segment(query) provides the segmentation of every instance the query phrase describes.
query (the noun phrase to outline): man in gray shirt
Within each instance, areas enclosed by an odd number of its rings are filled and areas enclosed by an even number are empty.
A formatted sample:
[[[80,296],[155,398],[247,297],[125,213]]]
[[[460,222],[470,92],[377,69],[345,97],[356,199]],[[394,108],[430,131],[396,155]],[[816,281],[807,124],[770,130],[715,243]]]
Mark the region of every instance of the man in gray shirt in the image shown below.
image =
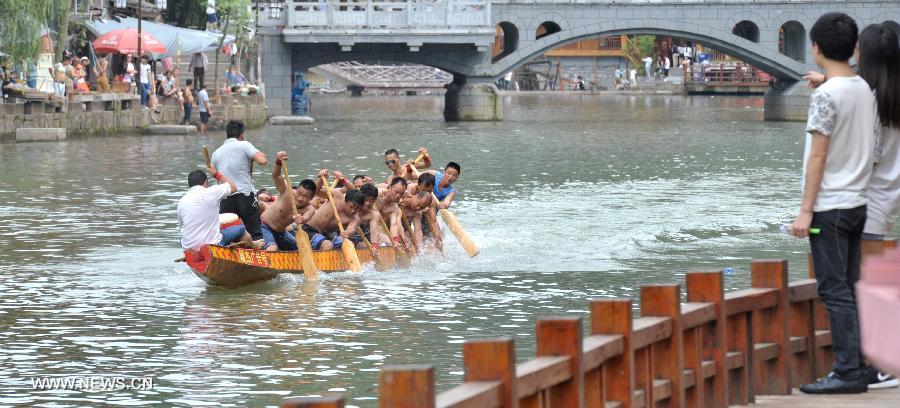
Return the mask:
[[[262,166],[268,163],[266,155],[253,146],[250,142],[244,140],[245,135],[243,121],[230,121],[226,127],[226,141],[211,155],[211,160],[217,170],[235,183],[237,187],[236,191],[222,201],[220,205],[220,213],[236,213],[241,220],[254,241],[263,239],[257,202],[254,194],[256,189],[251,178],[251,171],[252,161]]]

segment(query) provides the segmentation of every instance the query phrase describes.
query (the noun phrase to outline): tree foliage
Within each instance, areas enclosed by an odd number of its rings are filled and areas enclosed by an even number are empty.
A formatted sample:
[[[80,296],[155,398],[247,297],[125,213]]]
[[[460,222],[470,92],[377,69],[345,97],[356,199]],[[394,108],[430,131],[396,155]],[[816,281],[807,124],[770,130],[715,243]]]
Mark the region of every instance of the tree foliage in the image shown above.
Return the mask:
[[[655,61],[657,57],[654,52],[655,47],[656,37],[648,35],[638,35],[636,36],[629,36],[625,52],[625,57],[631,65],[646,75],[643,68],[643,58],[650,56]]]
[[[67,1],[53,0],[0,0],[0,50],[7,55],[10,60],[17,62],[35,60],[40,52],[40,43],[42,27],[51,25],[58,18],[60,11]]]

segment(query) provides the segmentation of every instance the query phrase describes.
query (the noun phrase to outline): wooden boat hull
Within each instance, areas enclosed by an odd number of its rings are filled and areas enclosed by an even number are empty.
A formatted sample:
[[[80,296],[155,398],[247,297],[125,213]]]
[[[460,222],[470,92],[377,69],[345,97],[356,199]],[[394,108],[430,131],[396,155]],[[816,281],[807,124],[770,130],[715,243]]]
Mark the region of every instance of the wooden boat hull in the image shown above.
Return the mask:
[[[186,263],[197,276],[211,284],[231,288],[236,288],[269,280],[282,273],[303,274],[303,270],[298,253],[294,251],[268,251],[238,248],[231,248],[215,245],[206,245],[197,250],[188,250],[184,251]],[[349,267],[340,250],[313,251],[313,257],[318,268],[323,272],[331,272],[348,271]],[[385,246],[378,249],[380,258],[384,259],[387,267],[394,267],[397,263],[394,247]],[[359,250],[358,253],[361,264],[374,263],[373,258],[367,250]]]

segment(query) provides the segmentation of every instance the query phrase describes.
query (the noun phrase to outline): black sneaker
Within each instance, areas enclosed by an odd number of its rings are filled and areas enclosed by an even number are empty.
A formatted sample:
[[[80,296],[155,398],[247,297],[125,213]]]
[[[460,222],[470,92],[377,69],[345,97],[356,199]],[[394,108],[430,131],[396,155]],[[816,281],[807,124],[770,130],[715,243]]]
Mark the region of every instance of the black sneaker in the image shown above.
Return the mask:
[[[830,373],[828,376],[812,384],[806,384],[799,387],[800,391],[809,394],[855,394],[867,392],[867,385],[866,376],[860,375],[858,379],[848,380],[843,379],[834,373]]]
[[[900,380],[889,374],[881,372],[871,366],[866,369],[863,372],[868,385],[868,389],[878,389],[895,388],[900,386]]]

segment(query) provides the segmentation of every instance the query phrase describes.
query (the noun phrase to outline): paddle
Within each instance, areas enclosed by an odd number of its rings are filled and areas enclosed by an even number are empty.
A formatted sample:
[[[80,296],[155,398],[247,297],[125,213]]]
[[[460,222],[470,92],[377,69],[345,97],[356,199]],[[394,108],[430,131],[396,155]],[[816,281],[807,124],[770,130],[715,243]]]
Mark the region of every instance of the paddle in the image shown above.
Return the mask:
[[[391,235],[391,231],[385,221],[383,217],[380,217],[380,223],[381,227],[384,231],[391,239],[391,243],[395,250],[396,256],[399,258],[398,263],[403,267],[408,267],[411,262],[409,256],[405,248],[401,248],[400,244],[395,241]],[[377,205],[373,206],[377,212],[378,211],[381,216],[381,212]],[[400,232],[403,234],[403,231]]]
[[[376,270],[382,272],[388,270],[389,266],[385,264],[383,259],[379,256],[377,256],[377,252],[373,257],[373,261],[375,262]],[[370,241],[363,232],[362,228],[358,226],[357,228],[357,232],[360,236],[366,248],[371,252],[373,252],[373,246]]]
[[[361,272],[361,267],[357,252],[352,242],[347,238],[340,247],[345,259],[353,272]],[[340,233],[343,235],[344,229],[342,222],[335,203],[333,197],[327,178],[323,175],[322,177],[323,186],[326,190],[327,195],[332,207],[337,224]]]
[[[465,231],[454,214],[448,209],[443,209],[440,213],[444,221],[448,226],[453,234],[463,247],[467,254],[471,257],[475,257],[480,251],[478,247]],[[409,167],[415,176],[418,177],[420,173],[415,166],[415,161]],[[433,199],[436,206],[436,203],[440,202],[434,193],[432,192]],[[423,156],[421,155],[415,160],[417,160]]]
[[[209,153],[207,144],[206,146],[205,144],[203,147],[203,150],[205,161],[206,166],[209,167],[211,163],[210,153]]]
[[[297,246],[298,253],[305,276],[307,280],[314,281],[318,280],[318,276],[319,270],[314,260],[309,237],[300,225],[297,225],[297,229],[295,235],[295,239]],[[287,191],[285,192],[289,197],[291,203],[292,215],[297,215],[296,200],[294,196],[293,186],[290,181],[286,160],[282,162],[282,167],[284,182],[287,186]]]
[[[408,221],[403,214],[402,210],[398,209],[401,219],[402,224],[404,228],[408,233],[409,237],[409,241],[412,245],[414,251],[418,254],[418,249],[415,240],[411,226]]]

